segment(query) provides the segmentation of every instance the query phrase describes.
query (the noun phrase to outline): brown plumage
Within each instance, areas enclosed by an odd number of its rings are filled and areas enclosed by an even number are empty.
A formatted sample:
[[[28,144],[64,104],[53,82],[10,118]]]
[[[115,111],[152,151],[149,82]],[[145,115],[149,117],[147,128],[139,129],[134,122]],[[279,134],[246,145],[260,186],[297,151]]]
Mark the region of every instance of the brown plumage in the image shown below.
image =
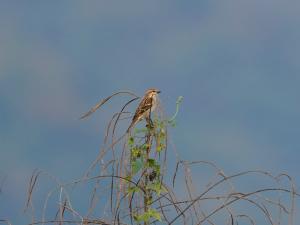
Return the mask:
[[[138,106],[132,119],[132,121],[128,129],[127,128],[127,132],[130,132],[131,128],[135,126],[140,120],[145,119],[148,121],[152,121],[150,120],[151,112],[153,112],[154,111],[157,105],[157,96],[160,92],[158,89],[152,88],[146,91],[144,96],[140,102]]]

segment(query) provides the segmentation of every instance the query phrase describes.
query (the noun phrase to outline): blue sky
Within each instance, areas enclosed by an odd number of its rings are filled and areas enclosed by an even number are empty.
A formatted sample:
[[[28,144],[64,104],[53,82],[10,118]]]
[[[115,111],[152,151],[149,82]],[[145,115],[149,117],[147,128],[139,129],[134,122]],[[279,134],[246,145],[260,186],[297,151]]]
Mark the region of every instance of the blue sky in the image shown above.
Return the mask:
[[[29,177],[35,168],[40,168],[64,180],[76,178],[90,163],[97,154],[105,122],[112,111],[118,109],[118,100],[114,101],[87,121],[79,121],[77,117],[100,99],[119,89],[129,89],[140,95],[149,87],[156,87],[162,90],[161,98],[168,113],[173,113],[177,96],[184,95],[184,101],[180,110],[177,127],[172,132],[172,138],[181,157],[188,160],[196,159],[213,161],[226,171],[232,172],[253,169],[263,169],[276,173],[284,172],[290,174],[300,184],[299,175],[300,93],[300,28],[300,2],[274,0],[230,1],[90,1],[72,1],[24,2],[4,1],[0,3],[0,146],[1,155],[0,179],[5,179],[0,196],[0,219],[8,217],[14,222],[24,221],[23,210]]]

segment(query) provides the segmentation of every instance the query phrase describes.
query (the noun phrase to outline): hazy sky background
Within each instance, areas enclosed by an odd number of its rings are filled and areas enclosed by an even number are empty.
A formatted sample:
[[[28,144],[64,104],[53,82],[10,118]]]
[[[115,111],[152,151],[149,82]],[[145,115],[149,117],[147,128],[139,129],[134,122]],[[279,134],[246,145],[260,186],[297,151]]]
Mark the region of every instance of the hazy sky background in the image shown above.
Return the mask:
[[[284,172],[293,176],[299,186],[300,154],[300,100],[300,1],[264,0],[238,1],[231,0],[223,1],[202,0],[192,1],[53,1],[1,1],[0,6],[0,164],[0,219],[8,218],[16,224],[24,224],[24,208],[28,181],[35,168],[42,169],[63,180],[72,180],[84,171],[95,157],[102,142],[102,136],[105,123],[112,111],[118,109],[118,99],[112,102],[88,120],[79,122],[78,117],[97,101],[120,89],[129,89],[140,95],[149,87],[156,87],[162,90],[161,98],[169,115],[173,112],[177,96],[184,95],[184,100],[177,119],[178,124],[172,133],[172,138],[177,150],[183,159],[211,160],[230,173],[251,169],[264,169],[276,173]]]

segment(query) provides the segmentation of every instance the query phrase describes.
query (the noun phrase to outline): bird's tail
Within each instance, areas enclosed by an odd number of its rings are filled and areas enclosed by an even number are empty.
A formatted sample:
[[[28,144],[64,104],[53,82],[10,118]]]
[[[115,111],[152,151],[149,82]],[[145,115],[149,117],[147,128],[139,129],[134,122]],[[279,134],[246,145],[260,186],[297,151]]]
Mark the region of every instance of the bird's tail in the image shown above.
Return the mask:
[[[128,128],[126,132],[128,135],[130,133],[132,129],[136,124],[137,122],[136,121],[132,121],[132,122]]]

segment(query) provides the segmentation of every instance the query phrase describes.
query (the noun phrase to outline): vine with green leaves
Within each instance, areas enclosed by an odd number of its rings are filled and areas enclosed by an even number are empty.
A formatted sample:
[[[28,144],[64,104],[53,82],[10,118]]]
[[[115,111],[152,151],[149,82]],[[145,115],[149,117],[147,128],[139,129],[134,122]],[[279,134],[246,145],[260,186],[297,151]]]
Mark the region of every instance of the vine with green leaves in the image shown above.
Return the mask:
[[[161,160],[163,154],[165,154],[167,145],[167,130],[168,126],[175,126],[175,122],[178,111],[183,98],[181,95],[176,102],[176,111],[170,119],[163,119],[155,115],[148,121],[145,128],[135,129],[133,135],[129,135],[128,140],[128,146],[130,153],[130,162],[129,166],[130,168],[127,177],[127,179],[134,181],[138,184],[140,188],[132,185],[132,183],[128,183],[127,191],[132,200],[135,194],[141,196],[143,207],[141,208],[135,208],[136,211],[132,212],[133,218],[136,223],[144,222],[144,224],[148,224],[154,220],[161,221],[161,214],[153,206],[153,199],[159,198],[161,194],[167,192],[167,190],[163,183],[163,175],[161,172],[164,161]]]

